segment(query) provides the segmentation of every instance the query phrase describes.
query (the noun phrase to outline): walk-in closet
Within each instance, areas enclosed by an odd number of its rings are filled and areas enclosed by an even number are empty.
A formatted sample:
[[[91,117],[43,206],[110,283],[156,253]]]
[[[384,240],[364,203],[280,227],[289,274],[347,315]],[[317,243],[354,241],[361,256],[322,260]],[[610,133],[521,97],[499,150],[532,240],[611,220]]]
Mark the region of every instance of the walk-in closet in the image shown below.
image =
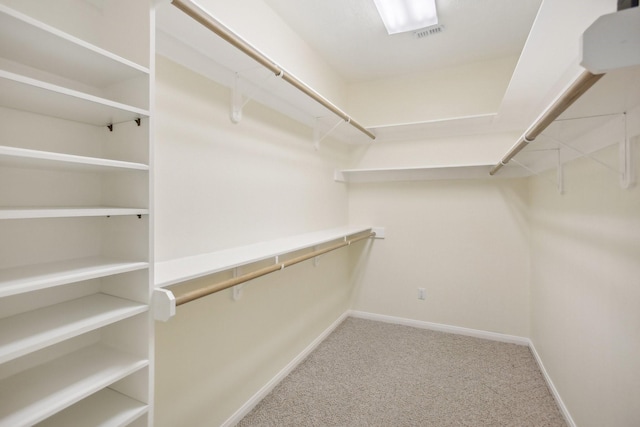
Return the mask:
[[[418,0],[431,7],[418,23],[395,29],[386,21],[384,0],[0,0],[0,426],[177,426],[545,425],[630,427],[640,425],[640,237],[640,11],[637,0]],[[397,21],[407,1],[390,1]]]

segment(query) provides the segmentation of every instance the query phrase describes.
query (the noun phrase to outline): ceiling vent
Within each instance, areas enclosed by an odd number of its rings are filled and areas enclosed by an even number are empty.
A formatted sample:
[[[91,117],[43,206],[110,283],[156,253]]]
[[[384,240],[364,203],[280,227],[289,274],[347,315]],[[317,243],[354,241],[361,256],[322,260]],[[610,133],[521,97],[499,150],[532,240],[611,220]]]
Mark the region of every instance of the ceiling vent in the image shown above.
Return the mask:
[[[414,37],[419,39],[438,34],[444,31],[444,25],[434,25],[436,26],[431,26],[414,32]]]

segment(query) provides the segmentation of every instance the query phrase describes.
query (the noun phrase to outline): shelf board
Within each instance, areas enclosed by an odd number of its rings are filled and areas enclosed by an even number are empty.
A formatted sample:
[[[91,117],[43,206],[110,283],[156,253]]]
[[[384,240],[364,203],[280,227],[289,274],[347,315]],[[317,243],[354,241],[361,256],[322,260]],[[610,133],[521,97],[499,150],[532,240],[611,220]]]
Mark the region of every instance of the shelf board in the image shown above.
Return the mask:
[[[0,363],[4,363],[24,355],[110,324],[147,311],[147,305],[104,294],[95,294],[32,311],[16,315],[0,320]]]
[[[0,381],[0,427],[11,427],[19,425],[31,425],[37,423],[121,379],[147,366],[149,360],[121,352],[100,344],[96,344],[22,372]]]
[[[99,207],[31,207],[27,208],[0,208],[0,220],[5,219],[26,219],[49,218],[88,217],[105,216],[148,215],[148,209],[134,208]]]
[[[124,395],[111,389],[107,388],[92,395],[70,407],[38,424],[38,427],[64,427],[76,425],[91,426],[125,427],[143,415],[148,412],[148,405]]]
[[[0,94],[1,92],[0,105],[5,107],[98,126],[125,122],[144,117],[149,117],[149,111],[48,83],[0,69]]]
[[[92,171],[99,171],[132,170],[149,171],[148,165],[138,163],[107,159],[35,150],[4,146],[0,146],[0,166],[40,168],[48,168],[69,170]]]
[[[287,253],[319,245],[370,230],[372,227],[344,227],[299,235],[220,251],[192,256],[155,263],[155,281],[156,287],[164,287],[223,271],[233,268],[267,259]]]
[[[86,42],[0,4],[0,57],[41,70],[49,72],[65,78],[84,83],[97,88],[102,88],[137,77],[149,75],[149,69]]]
[[[156,53],[166,57],[226,87],[233,88],[236,75],[241,77],[239,82],[240,90],[254,101],[273,109],[311,128],[318,126],[323,135],[331,129],[331,137],[343,142],[365,144],[373,141],[353,126],[344,123],[334,128],[340,120],[334,113],[282,79],[272,78],[273,74],[262,66],[175,7],[158,8],[156,15]]]
[[[488,174],[494,165],[492,164],[480,164],[476,165],[429,166],[421,167],[391,168],[355,169],[349,169],[336,171],[335,180],[341,182],[354,183],[377,182],[415,181],[438,180],[484,179],[493,178]],[[513,171],[509,175],[510,178],[524,176],[526,175],[518,171]]]
[[[67,284],[149,268],[147,262],[135,262],[120,260],[104,257],[89,257],[85,258],[54,262],[42,264],[0,269],[0,297],[4,297]]]

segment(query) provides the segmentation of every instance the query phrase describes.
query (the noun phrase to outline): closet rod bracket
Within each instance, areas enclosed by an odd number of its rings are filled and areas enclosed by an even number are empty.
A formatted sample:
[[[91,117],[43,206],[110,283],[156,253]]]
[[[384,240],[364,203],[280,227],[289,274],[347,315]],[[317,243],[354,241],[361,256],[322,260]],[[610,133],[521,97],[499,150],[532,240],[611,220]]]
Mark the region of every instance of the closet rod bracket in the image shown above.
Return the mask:
[[[152,302],[154,320],[166,322],[176,314],[176,300],[172,291],[162,288],[158,288],[153,291]]]
[[[320,124],[320,118],[316,118],[314,127],[313,132],[313,137],[314,147],[317,152],[320,147],[320,143],[333,132],[342,124],[345,123],[349,124],[352,118],[348,117],[345,119],[341,119],[330,129],[323,135],[321,135],[322,132]]]
[[[632,153],[633,145],[628,132],[628,127],[627,114],[625,113],[624,117],[625,121],[624,126],[624,137],[620,142],[619,153],[620,171],[621,169],[620,180],[620,186],[624,189],[628,189],[634,187],[636,183],[636,166],[633,161],[633,151]]]
[[[244,285],[244,283],[242,283],[237,285],[232,288],[232,297],[234,301],[236,301],[240,300],[242,296],[242,292]],[[240,268],[236,267],[232,269],[233,273],[233,278],[237,278],[239,275],[239,269]]]

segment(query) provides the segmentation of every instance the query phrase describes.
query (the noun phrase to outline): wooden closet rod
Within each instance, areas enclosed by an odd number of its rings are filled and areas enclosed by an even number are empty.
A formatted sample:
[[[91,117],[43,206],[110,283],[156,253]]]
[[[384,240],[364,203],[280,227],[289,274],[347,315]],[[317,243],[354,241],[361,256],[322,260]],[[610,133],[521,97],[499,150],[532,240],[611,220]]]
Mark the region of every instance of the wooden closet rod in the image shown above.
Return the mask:
[[[605,74],[593,74],[588,71],[584,71],[574,82],[554,103],[528,130],[509,151],[498,164],[494,166],[490,172],[492,176],[497,172],[531,142],[541,133],[559,116],[601,78]]]
[[[290,266],[352,244],[361,240],[371,238],[376,236],[376,232],[370,232],[367,234],[358,236],[309,253],[293,258],[289,260],[271,265],[243,275],[209,285],[201,288],[186,292],[183,294],[176,296],[175,305],[178,306],[203,297],[246,282],[273,272],[278,271]]]
[[[258,50],[217,20],[191,0],[172,0],[172,4],[205,27],[216,34],[223,39],[293,86],[317,102],[372,139],[377,137],[370,131],[354,120],[344,112],[305,84],[293,76],[287,73],[280,67]]]

